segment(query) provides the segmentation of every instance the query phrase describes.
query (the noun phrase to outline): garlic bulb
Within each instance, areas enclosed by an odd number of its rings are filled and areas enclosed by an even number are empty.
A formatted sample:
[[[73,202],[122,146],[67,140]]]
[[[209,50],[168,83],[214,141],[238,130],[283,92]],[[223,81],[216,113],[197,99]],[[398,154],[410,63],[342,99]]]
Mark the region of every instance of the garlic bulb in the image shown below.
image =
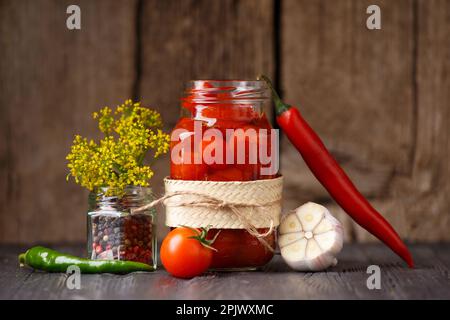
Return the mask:
[[[337,264],[336,255],[341,251],[343,244],[343,229],[341,223],[335,218],[330,213],[324,206],[315,203],[308,202],[284,217],[279,227],[279,245],[282,256],[287,264],[292,268],[299,271],[314,271],[323,270],[329,267]]]

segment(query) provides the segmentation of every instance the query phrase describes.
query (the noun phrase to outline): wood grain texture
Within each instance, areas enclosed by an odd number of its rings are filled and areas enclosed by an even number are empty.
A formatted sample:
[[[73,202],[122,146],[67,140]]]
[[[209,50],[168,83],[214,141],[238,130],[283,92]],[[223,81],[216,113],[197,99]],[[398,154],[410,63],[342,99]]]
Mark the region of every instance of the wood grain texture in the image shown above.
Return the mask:
[[[141,98],[143,103],[162,112],[168,131],[176,123],[184,84],[190,78],[253,78],[261,72],[274,76],[280,70],[279,84],[287,102],[296,104],[361,190],[406,239],[421,241],[450,240],[449,192],[450,120],[450,0],[377,0],[382,11],[382,30],[370,31],[365,28],[366,8],[373,0],[282,0],[279,13],[273,0],[162,1],[154,0],[76,0],[0,0],[0,152],[0,242],[65,242],[85,240],[85,213],[87,193],[73,183],[67,183],[65,158],[75,132],[95,138],[97,129],[89,114],[105,105],[114,106],[129,97]],[[285,176],[285,210],[292,209],[307,201],[317,201],[328,205],[344,224],[348,241],[373,241],[369,234],[352,223],[315,179],[286,139],[282,143],[282,171]],[[82,31],[66,30],[66,7],[74,3],[80,5],[82,12]],[[156,195],[162,195],[162,179],[169,172],[167,155],[155,164],[156,175],[152,181]],[[159,228],[160,239],[167,229]],[[277,30],[276,19],[282,28]]]
[[[283,16],[282,71],[282,87],[286,100],[298,103],[304,115],[324,138],[328,145],[341,157],[348,160],[354,158],[363,162],[377,163],[399,171],[407,171],[409,163],[408,154],[411,147],[412,134],[410,122],[412,121],[412,52],[413,46],[412,23],[412,4],[411,0],[389,1],[379,1],[383,16],[381,30],[373,31],[366,29],[366,9],[371,1],[346,0],[334,2],[324,1],[304,1],[288,0],[283,2],[282,12]]]
[[[183,95],[185,83],[192,79],[255,79],[260,72],[272,75],[274,71],[273,14],[273,0],[254,0],[234,1],[230,0],[214,1],[171,0],[167,1],[144,0],[141,15],[140,41],[142,49],[141,77],[139,96],[143,102],[161,111],[167,130],[171,129],[177,122],[180,112],[179,101]],[[155,164],[154,191],[159,195],[163,193],[162,179],[169,174],[169,159],[167,155]],[[163,225],[164,219],[163,210],[161,209],[159,233],[160,239],[167,230]],[[270,114],[272,110],[266,110]]]
[[[212,272],[190,280],[182,280],[171,277],[165,271],[160,269],[152,273],[139,272],[121,276],[109,274],[97,275],[81,275],[80,290],[69,290],[66,286],[67,275],[31,271],[27,268],[19,268],[17,264],[17,254],[24,248],[0,246],[0,299],[169,299],[205,299],[209,300],[222,299],[244,300],[259,299],[450,299],[450,248],[448,244],[436,245],[413,245],[411,248],[417,264],[416,269],[409,269],[393,254],[385,246],[369,244],[353,244],[345,246],[338,258],[339,262],[337,266],[324,272],[306,273],[291,271],[277,254],[263,272],[238,272],[218,273]],[[366,285],[368,276],[367,267],[373,263],[381,267],[381,290],[369,290]],[[81,247],[59,247],[63,251],[78,254],[82,252]]]
[[[409,221],[406,233],[411,240],[418,240],[437,241],[450,239],[450,216],[445,212],[450,205],[448,194],[450,190],[450,183],[448,179],[450,175],[449,159],[450,155],[450,50],[449,40],[450,36],[450,2],[444,0],[418,1],[416,9],[417,19],[417,51],[415,85],[416,85],[415,136],[410,175],[401,176],[393,182],[393,195]]]
[[[302,113],[315,129],[358,187],[398,230],[401,236],[413,240],[450,240],[448,215],[445,210],[450,204],[445,194],[449,187],[448,178],[449,92],[449,1],[378,1],[382,14],[382,30],[371,31],[366,28],[365,21],[368,16],[365,12],[370,1],[345,0],[331,3],[327,1],[293,1],[285,0],[282,9],[282,87],[285,99],[291,103],[298,103]],[[310,199],[326,203],[345,225],[347,240],[366,241],[375,240],[369,234],[351,222],[342,210],[332,202],[325,189],[321,187],[287,141],[283,141],[283,171],[286,177],[287,208],[293,208]]]
[[[412,126],[415,132],[411,151],[410,163],[410,170],[405,174],[396,174],[390,184],[390,197],[382,200],[383,206],[387,206],[387,211],[400,228],[400,233],[411,240],[432,241],[445,241],[450,239],[450,216],[446,213],[450,203],[450,199],[447,195],[450,190],[450,183],[447,179],[450,175],[449,163],[450,149],[449,137],[450,133],[450,58],[450,2],[444,0],[424,1],[415,1],[416,33],[415,39],[416,43],[413,85],[415,86],[413,118]],[[358,239],[367,240],[367,234],[357,228]]]
[[[87,195],[78,185],[66,182],[67,171],[65,157],[69,150],[73,135],[77,133],[94,138],[97,126],[90,116],[92,112],[106,105],[115,106],[131,96],[134,78],[135,36],[135,1],[87,1],[75,1],[81,7],[82,23],[80,31],[71,31],[66,28],[66,8],[74,1],[39,0],[9,1],[2,0],[0,4],[0,45],[2,52],[0,63],[0,131],[0,242],[37,242],[80,241],[85,239]]]
[[[286,1],[282,3],[282,87],[285,100],[291,103],[297,103],[304,117],[318,133],[363,194],[372,198],[386,197],[393,174],[409,171],[409,156],[413,147],[413,89],[412,80],[413,46],[412,1],[378,1],[382,11],[382,30],[371,31],[366,28],[366,8],[372,2],[348,0],[335,2],[321,1]],[[293,208],[309,200],[327,203],[331,200],[325,189],[317,182],[295,150],[287,141],[283,141],[282,168],[286,176],[286,190],[287,208]],[[346,227],[346,240],[355,240],[353,225],[343,211],[331,202],[331,208]]]

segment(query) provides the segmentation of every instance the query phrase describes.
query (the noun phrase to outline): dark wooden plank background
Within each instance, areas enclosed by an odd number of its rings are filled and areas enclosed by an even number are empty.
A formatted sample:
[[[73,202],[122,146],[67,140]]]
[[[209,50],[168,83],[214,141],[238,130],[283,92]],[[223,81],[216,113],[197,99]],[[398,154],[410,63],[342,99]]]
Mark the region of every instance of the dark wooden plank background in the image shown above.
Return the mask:
[[[450,151],[450,1],[442,0],[281,0],[220,0],[216,1],[136,0],[109,1],[105,0],[0,0],[0,243],[63,242],[84,241],[85,235],[86,192],[66,180],[65,158],[75,132],[96,138],[96,127],[89,114],[105,105],[114,106],[129,97],[138,98],[162,113],[169,131],[178,118],[178,103],[185,81],[195,78],[252,78],[263,72],[273,76],[287,101],[299,104],[303,113],[362,190],[406,238],[412,241],[450,241],[449,161]],[[328,204],[346,225],[346,240],[351,241],[371,241],[371,237],[350,221],[315,180],[289,144],[282,141],[282,170],[286,177],[285,208],[290,209],[310,200]],[[70,31],[65,28],[66,9],[69,4],[79,4],[82,12],[82,31]],[[370,31],[365,28],[366,9],[369,4],[378,4],[382,11],[382,30]],[[161,180],[168,172],[168,157],[156,164],[153,185],[157,194],[162,193]]]

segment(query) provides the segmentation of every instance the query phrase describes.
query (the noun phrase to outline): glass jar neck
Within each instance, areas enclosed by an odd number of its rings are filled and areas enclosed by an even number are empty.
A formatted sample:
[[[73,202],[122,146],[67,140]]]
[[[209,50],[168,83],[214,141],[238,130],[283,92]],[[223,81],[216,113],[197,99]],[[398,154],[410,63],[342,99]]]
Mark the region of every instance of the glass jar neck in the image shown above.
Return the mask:
[[[259,117],[264,110],[264,106],[269,102],[270,96],[270,92],[265,82],[256,80],[246,81],[248,80],[194,80],[188,82],[185,91],[185,95],[182,99],[182,117],[191,117],[202,120],[211,118],[211,116],[218,119],[230,120],[234,117]]]
[[[183,101],[188,101],[195,104],[247,104],[264,101],[270,98],[270,93],[269,89],[264,81],[254,80],[193,80],[188,82],[185,91],[186,95],[183,99]]]
[[[129,209],[141,206],[152,199],[152,193],[150,188],[138,186],[126,186],[123,190],[115,192],[106,187],[99,188],[90,193],[88,200],[90,210],[107,210],[128,211]]]

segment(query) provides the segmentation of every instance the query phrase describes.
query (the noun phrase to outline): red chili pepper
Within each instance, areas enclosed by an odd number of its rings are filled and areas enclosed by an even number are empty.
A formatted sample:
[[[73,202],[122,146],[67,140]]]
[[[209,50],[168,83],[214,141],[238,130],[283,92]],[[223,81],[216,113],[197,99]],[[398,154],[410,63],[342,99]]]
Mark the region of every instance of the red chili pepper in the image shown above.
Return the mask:
[[[414,265],[412,257],[407,248],[391,225],[385,220],[381,214],[377,212],[357,189],[327,149],[319,137],[308,124],[301,115],[297,108],[291,106],[283,103],[267,77],[261,76],[271,89],[273,94],[277,118],[277,122],[283,131],[302,156],[308,166],[315,176],[327,190],[337,203],[361,226],[382,241],[404,260],[411,268]]]

